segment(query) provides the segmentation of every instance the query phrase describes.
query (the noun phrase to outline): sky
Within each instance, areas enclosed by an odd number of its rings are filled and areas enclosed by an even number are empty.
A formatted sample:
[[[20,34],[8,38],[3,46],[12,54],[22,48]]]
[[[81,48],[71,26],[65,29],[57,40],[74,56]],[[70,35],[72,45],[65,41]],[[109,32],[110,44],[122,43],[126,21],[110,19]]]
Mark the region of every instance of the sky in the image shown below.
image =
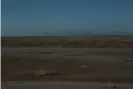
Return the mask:
[[[34,35],[32,36],[39,35],[79,35],[100,34],[116,34],[120,33],[133,34],[133,0],[2,0],[1,7],[1,23],[2,21],[1,28],[1,34],[4,36],[21,36]]]

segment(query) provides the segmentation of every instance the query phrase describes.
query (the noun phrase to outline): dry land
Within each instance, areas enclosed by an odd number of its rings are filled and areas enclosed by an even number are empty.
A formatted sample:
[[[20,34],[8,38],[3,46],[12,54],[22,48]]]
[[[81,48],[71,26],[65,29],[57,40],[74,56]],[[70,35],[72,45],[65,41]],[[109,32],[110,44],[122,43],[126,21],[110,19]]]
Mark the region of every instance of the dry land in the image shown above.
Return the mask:
[[[108,87],[108,83],[92,82],[62,82],[58,81],[54,82],[53,81],[47,82],[49,81],[45,82],[39,82],[41,81],[35,82],[22,82],[18,81],[20,82],[16,81],[18,82],[10,82],[2,84],[2,89],[111,89]],[[116,84],[118,88],[119,89],[133,89],[133,84],[131,83],[116,83]]]
[[[104,36],[87,36],[83,37],[79,36],[32,36],[22,37],[24,36],[20,37],[2,37],[2,46],[6,46],[10,47],[8,46],[15,47],[54,47],[61,46],[66,48],[75,47],[73,48],[77,47],[76,48],[80,47],[89,48],[133,48],[133,36],[131,35],[108,35]]]
[[[57,89],[59,88],[53,86],[61,84],[61,89],[85,89],[89,88],[94,89],[102,89],[105,87],[106,83],[110,81],[120,83],[122,83],[122,89],[132,89],[133,77],[133,36],[91,36],[89,37],[2,37],[2,48],[1,52],[2,74],[3,89],[31,89],[29,88],[38,89]],[[67,82],[63,83],[50,82],[51,81],[69,81],[73,82],[68,84]],[[105,83],[91,83],[92,81],[95,82],[107,82]],[[9,83],[8,82],[14,80],[15,84]],[[80,83],[86,81],[88,83]],[[124,83],[132,83],[130,84],[125,84],[124,86]],[[19,82],[16,84],[16,81],[21,81]],[[50,83],[51,84],[47,84],[49,80]],[[31,81],[29,82],[25,82],[23,81]],[[76,81],[81,81],[77,83]],[[20,82],[24,82],[24,84]],[[32,82],[35,81],[37,82]]]
[[[133,49],[107,49],[100,48],[96,49],[84,48],[9,48],[5,47],[7,48],[2,48],[2,79],[5,80],[63,80],[92,81],[100,81],[104,82],[106,81],[125,82],[133,82],[133,58],[132,53],[133,55]],[[35,73],[37,71],[41,71],[40,75],[39,75]]]

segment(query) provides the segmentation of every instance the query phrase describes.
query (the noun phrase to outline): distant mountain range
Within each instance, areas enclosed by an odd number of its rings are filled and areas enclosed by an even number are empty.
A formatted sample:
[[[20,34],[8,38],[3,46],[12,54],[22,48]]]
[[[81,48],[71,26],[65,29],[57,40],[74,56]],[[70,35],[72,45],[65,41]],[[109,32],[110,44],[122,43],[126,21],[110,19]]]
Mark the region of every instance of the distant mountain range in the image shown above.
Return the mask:
[[[98,32],[83,32],[85,33],[81,32],[83,33],[78,32],[74,32],[67,34],[71,36],[71,35],[76,36],[84,36],[97,35],[133,35],[133,32],[122,32],[119,31],[115,32],[100,32],[102,33]]]
[[[65,30],[67,31],[55,31],[47,32],[49,31],[40,33],[39,31],[35,33],[31,33],[29,32],[26,34],[22,33],[24,34],[19,34],[15,35],[15,34],[10,35],[8,34],[9,35],[1,34],[3,36],[84,36],[99,35],[133,35],[133,29],[132,31],[131,29],[132,32],[126,32],[126,29],[124,33],[124,31],[110,31],[106,32],[100,31],[100,30],[95,32],[93,31],[88,31],[80,30],[76,31],[75,29],[75,31],[71,30],[72,31],[68,30],[70,31]]]

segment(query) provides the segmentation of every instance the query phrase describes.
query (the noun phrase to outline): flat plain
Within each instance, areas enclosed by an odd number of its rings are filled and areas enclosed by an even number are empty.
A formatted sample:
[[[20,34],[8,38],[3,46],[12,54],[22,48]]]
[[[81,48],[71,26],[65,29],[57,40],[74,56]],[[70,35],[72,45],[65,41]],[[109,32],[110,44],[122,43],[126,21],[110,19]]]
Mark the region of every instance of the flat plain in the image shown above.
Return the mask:
[[[131,36],[109,36],[105,37],[82,37],[76,38],[68,37],[53,37],[55,38],[49,37],[39,38],[37,37],[17,37],[13,38],[7,37],[2,38],[2,51],[1,49],[2,57],[2,61],[1,59],[2,65],[2,79],[4,87],[3,89],[29,89],[29,87],[34,89],[59,89],[56,87],[51,87],[51,83],[47,84],[48,81],[63,81],[58,83],[62,85],[60,89],[72,89],[70,88],[79,89],[86,89],[90,87],[91,89],[103,89],[104,85],[106,86],[108,82],[121,83],[123,87],[122,89],[132,89],[131,85],[130,87],[130,82],[132,86],[133,78],[133,52],[132,45],[133,37]],[[14,85],[7,83],[10,81],[30,81],[23,84],[19,83],[18,85]],[[99,85],[96,83],[94,83],[93,87],[91,88],[91,82],[96,82],[100,82]],[[67,81],[71,81],[72,83],[71,84],[67,84],[66,80]],[[65,81],[64,85],[61,83]],[[67,41],[63,40],[67,38]],[[82,82],[87,82],[88,84],[84,83]],[[45,43],[47,42],[47,46]],[[126,88],[124,88],[125,85]],[[36,87],[38,86],[39,88]]]

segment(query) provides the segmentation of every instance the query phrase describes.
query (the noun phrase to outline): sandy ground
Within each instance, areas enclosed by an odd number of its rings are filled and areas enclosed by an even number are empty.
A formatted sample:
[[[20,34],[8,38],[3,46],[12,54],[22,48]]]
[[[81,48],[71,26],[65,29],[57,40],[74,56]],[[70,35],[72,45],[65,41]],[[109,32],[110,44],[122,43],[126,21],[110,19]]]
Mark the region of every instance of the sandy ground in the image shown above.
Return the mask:
[[[9,82],[7,83],[3,83],[2,85],[2,89],[111,89],[108,87],[108,83],[104,83],[92,82],[19,82],[17,83],[13,82]],[[133,84],[131,83],[118,83],[114,84],[119,88],[117,89],[133,89]]]
[[[28,79],[43,80],[68,80],[97,81],[108,81],[127,82],[133,82],[133,49],[115,49],[91,48],[42,48],[13,48],[5,47],[7,48],[2,48],[2,78],[5,80],[15,80],[13,81],[20,80],[24,80]],[[48,71],[52,69],[61,75],[51,76],[29,76],[29,71],[37,71],[35,70]]]
[[[80,59],[84,60],[82,59],[92,60],[90,59],[95,60],[95,59],[98,60],[102,60],[104,59],[109,61],[110,59],[113,60],[125,58],[133,58],[133,49],[121,48],[122,49],[110,48],[41,48],[37,47],[31,48],[27,47],[29,48],[15,48],[5,47],[3,48],[2,49],[2,55],[13,56],[17,57],[24,56],[36,56],[41,59],[42,57],[42,59],[46,57],[62,57],[62,56],[75,59]]]

